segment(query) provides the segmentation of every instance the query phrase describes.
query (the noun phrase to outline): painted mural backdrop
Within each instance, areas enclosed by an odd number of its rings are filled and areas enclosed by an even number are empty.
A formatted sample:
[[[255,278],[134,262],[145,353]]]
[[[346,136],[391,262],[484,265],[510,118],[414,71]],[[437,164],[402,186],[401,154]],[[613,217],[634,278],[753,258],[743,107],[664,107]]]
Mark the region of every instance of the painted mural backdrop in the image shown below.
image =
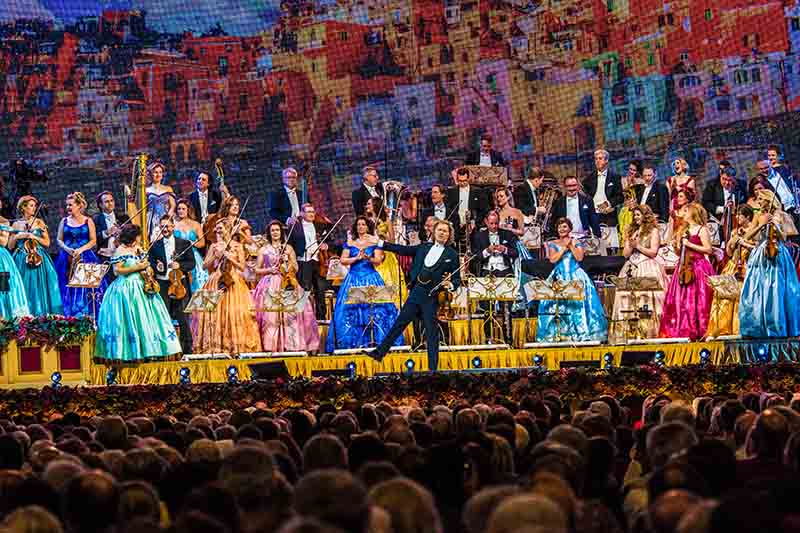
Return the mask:
[[[741,175],[749,173],[758,154],[769,141],[783,145],[790,164],[798,160],[796,111],[800,104],[800,7],[795,0],[541,0],[5,0],[0,7],[0,176],[7,173],[10,160],[23,156],[50,178],[33,189],[53,205],[48,217],[56,220],[66,192],[77,189],[92,195],[107,187],[119,192],[121,179],[129,175],[133,156],[145,152],[168,163],[171,184],[188,192],[191,176],[218,157],[224,160],[227,182],[236,193],[254,196],[246,217],[263,224],[265,190],[276,183],[280,168],[291,163],[311,176],[311,198],[325,208],[349,206],[349,195],[364,164],[376,164],[384,177],[399,179],[418,189],[444,179],[486,131],[511,163],[512,174],[519,178],[533,164],[544,165],[557,176],[586,172],[594,147],[607,147],[618,170],[633,157],[657,162],[666,176],[670,158],[684,156],[701,181],[724,158],[734,161]]]

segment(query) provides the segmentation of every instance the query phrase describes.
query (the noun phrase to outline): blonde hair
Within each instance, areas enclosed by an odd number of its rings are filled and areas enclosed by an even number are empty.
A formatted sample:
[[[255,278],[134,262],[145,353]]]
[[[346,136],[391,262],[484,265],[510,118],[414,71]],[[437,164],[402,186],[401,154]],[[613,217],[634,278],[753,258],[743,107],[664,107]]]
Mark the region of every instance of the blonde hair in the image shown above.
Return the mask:
[[[66,200],[71,200],[80,206],[83,211],[88,205],[85,197],[83,193],[77,191],[70,193],[66,196]]]
[[[771,213],[782,210],[782,204],[780,200],[774,192],[768,189],[763,189],[757,192],[757,198],[760,202],[764,202],[767,204],[766,209]]]
[[[38,200],[32,195],[24,195],[18,199],[16,207],[17,212],[21,214],[23,209],[26,204],[30,201],[36,202],[38,205]]]

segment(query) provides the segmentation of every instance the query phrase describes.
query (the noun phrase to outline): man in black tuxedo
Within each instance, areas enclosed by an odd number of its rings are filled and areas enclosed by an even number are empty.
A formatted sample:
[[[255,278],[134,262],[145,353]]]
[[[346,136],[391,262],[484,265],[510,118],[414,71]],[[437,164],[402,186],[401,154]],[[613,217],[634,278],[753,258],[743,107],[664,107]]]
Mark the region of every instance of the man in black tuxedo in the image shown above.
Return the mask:
[[[664,222],[668,222],[670,208],[668,191],[665,185],[657,179],[655,166],[649,165],[645,165],[642,174],[642,183],[635,185],[634,188],[637,204],[649,206],[659,221]]]
[[[525,216],[533,216],[538,213],[541,217],[545,212],[545,208],[540,205],[539,195],[542,191],[542,186],[545,176],[543,171],[536,166],[531,172],[525,183],[515,188],[513,194],[515,207],[521,211]]]
[[[569,175],[564,181],[565,195],[555,201],[552,206],[552,221],[565,216],[573,223],[573,232],[578,233],[591,231],[595,237],[600,237],[599,219],[591,197],[579,191],[581,187],[577,178]],[[556,237],[556,228],[552,226],[549,230],[551,236]]]
[[[363,181],[361,186],[352,192],[352,204],[354,212],[358,216],[364,214],[367,201],[372,197],[379,197],[383,200],[384,192],[383,185],[379,182],[379,178],[376,167],[368,166],[363,169]]]
[[[437,221],[433,228],[434,242],[421,244],[416,246],[405,246],[379,241],[378,245],[383,249],[401,255],[414,257],[411,269],[410,293],[395,322],[383,340],[374,351],[368,351],[369,355],[378,361],[382,360],[394,342],[414,319],[421,314],[426,333],[426,338],[429,368],[432,372],[438,370],[439,330],[436,320],[438,303],[438,291],[443,290],[455,291],[460,285],[459,258],[455,249],[449,245],[452,236],[451,225],[444,221]],[[449,280],[438,286],[449,275]]]
[[[493,141],[492,137],[487,134],[480,137],[480,149],[469,154],[466,160],[466,165],[494,166],[501,167],[505,167],[506,163],[501,153],[492,149]]]
[[[702,200],[702,204],[709,216],[713,217],[718,221],[722,220],[726,205],[731,204],[734,210],[733,213],[735,217],[735,208],[739,205],[746,201],[746,193],[736,180],[734,167],[726,167],[719,179],[707,185],[703,191]]]
[[[492,211],[486,216],[485,223],[486,227],[476,233],[473,243],[474,252],[480,254],[478,259],[479,265],[479,272],[481,277],[493,276],[497,278],[514,276],[513,263],[518,255],[516,234],[499,228],[499,218],[496,212]],[[506,343],[511,340],[511,323],[510,302],[502,302],[503,318],[503,332]]]
[[[599,149],[594,152],[596,171],[588,176],[583,183],[583,190],[593,201],[594,208],[599,215],[600,222],[610,227],[617,227],[617,209],[622,205],[624,200],[620,176],[610,170],[609,165],[609,153],[605,150]]]
[[[99,211],[93,218],[96,230],[98,255],[102,255],[109,258],[111,254],[98,252],[108,248],[110,238],[116,237],[119,233],[123,215],[117,212],[115,206],[115,200],[112,192],[107,190],[98,194],[96,198],[96,204]]]
[[[455,228],[455,238],[458,246],[465,240],[471,238],[471,226],[483,220],[491,205],[489,198],[481,189],[470,185],[470,174],[469,169],[462,167],[455,170],[454,175],[456,186],[447,190],[446,203],[450,209],[455,212],[450,220]]]
[[[292,221],[300,215],[300,195],[297,189],[298,179],[298,173],[294,168],[290,167],[283,170],[282,175],[282,186],[279,190],[271,192],[269,198],[269,214],[271,220],[276,220],[291,227]]]
[[[221,206],[223,199],[223,194],[218,190],[210,186],[210,179],[208,173],[202,172],[198,174],[195,183],[196,189],[188,196],[196,217],[201,224],[205,223],[208,216],[217,212]]]
[[[174,236],[174,224],[170,215],[165,215],[160,218],[161,238],[153,244],[149,252],[149,260],[160,287],[160,294],[167,307],[170,317],[177,322],[180,332],[180,341],[183,353],[192,353],[192,338],[186,314],[184,310],[191,297],[191,286],[189,280],[189,275],[195,267],[195,261],[191,242]],[[183,284],[186,291],[185,297],[181,299],[172,298],[167,294],[170,285],[169,273],[179,268],[184,274]]]
[[[452,208],[447,204],[446,197],[447,192],[442,184],[434,184],[431,188],[431,207],[424,208],[421,212],[421,220],[426,222],[429,217],[434,217],[440,220],[446,220],[452,223],[456,222],[458,218],[458,211]],[[420,239],[423,243],[433,237],[423,228],[420,232]]]
[[[325,302],[324,297],[327,286],[327,281],[320,273],[319,252],[328,250],[327,242],[319,244],[326,236],[329,229],[327,225],[316,222],[316,215],[315,208],[309,202],[301,206],[302,219],[295,224],[288,237],[288,244],[293,247],[297,258],[299,270],[299,282],[303,289],[313,295],[318,319],[323,319],[325,315]]]

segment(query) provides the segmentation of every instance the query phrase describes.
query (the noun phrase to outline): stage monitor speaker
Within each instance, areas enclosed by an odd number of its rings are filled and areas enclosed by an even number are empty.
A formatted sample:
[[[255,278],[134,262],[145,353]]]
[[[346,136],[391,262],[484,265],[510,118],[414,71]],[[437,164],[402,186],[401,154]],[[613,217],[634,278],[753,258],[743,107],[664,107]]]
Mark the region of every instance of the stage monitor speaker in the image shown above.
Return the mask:
[[[251,364],[248,365],[251,373],[251,380],[272,380],[281,378],[287,380],[291,378],[287,367],[285,361],[278,361],[276,362],[267,362]]]
[[[656,352],[654,351],[628,351],[626,350],[621,353],[620,366],[623,367],[639,366],[648,364],[653,362]]]
[[[599,360],[574,360],[570,361],[560,361],[560,369],[571,368],[601,368],[601,364]]]

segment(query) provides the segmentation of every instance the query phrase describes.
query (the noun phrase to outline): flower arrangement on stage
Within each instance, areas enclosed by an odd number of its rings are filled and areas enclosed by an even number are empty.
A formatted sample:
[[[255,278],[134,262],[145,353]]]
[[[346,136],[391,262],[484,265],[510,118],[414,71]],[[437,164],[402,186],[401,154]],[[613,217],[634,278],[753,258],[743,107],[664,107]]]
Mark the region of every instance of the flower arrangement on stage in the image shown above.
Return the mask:
[[[68,317],[60,315],[47,315],[49,316],[24,317],[8,321],[0,321],[0,353],[4,352],[10,342],[15,339],[19,344],[38,345],[44,347],[52,347],[79,344],[95,332],[95,324],[93,318],[88,316],[78,317]]]
[[[648,366],[615,368],[608,370],[576,368],[552,372],[454,373],[396,375],[388,377],[345,379],[334,378],[279,380],[264,382],[243,381],[236,384],[214,384],[77,388],[70,387],[0,391],[0,413],[13,416],[31,416],[39,420],[46,420],[57,414],[74,411],[86,416],[117,414],[124,416],[136,412],[150,415],[175,414],[188,407],[198,408],[206,412],[224,409],[237,410],[262,402],[270,409],[312,407],[321,403],[332,403],[340,407],[350,400],[374,403],[387,401],[394,405],[415,405],[430,407],[439,404],[454,405],[460,402],[493,404],[501,400],[518,401],[526,395],[552,390],[566,401],[585,400],[608,394],[620,399],[639,400],[650,395],[666,394],[674,398],[693,398],[699,396],[765,391],[788,394],[800,391],[800,366],[786,362],[754,366],[738,365],[717,367],[706,365],[667,367]]]

